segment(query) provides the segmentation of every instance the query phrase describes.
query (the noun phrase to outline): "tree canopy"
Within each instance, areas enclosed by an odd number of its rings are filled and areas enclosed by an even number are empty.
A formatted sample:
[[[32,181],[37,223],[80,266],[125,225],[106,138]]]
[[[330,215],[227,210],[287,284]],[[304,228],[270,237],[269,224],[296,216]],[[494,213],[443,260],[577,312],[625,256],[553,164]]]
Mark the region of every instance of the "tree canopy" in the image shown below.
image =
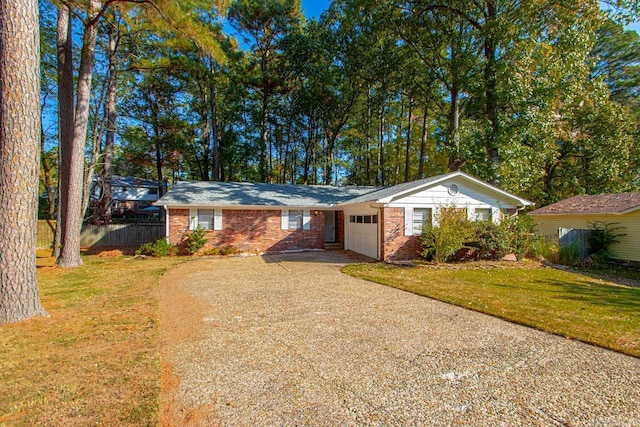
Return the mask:
[[[623,24],[638,15],[636,2],[609,2],[605,9],[600,2],[582,0],[556,1],[410,1],[334,0],[318,20],[305,20],[297,0],[211,2],[194,0],[186,2],[104,2],[98,27],[92,96],[86,144],[86,163],[94,172],[168,180],[211,180],[344,185],[355,184],[390,185],[453,170],[461,169],[543,205],[572,195],[637,190],[640,185],[640,157],[637,104],[640,45],[637,33],[625,30]],[[45,48],[54,33],[56,3],[40,0],[43,39],[42,93],[55,93],[56,65]],[[49,171],[41,176],[55,182],[57,135],[47,127],[44,160]],[[45,123],[51,121],[54,97],[45,97]],[[81,7],[70,19],[76,21],[83,15]],[[109,49],[117,31],[117,49]],[[77,33],[72,43],[82,42]]]

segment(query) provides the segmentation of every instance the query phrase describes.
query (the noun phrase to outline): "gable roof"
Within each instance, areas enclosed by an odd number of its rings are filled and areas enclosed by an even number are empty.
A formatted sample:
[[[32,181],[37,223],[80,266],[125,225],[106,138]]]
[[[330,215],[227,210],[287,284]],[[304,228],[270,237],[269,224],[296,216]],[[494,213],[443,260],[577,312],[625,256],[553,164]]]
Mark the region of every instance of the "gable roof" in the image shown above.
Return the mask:
[[[631,193],[603,194],[599,195],[585,195],[575,196],[541,208],[530,212],[531,215],[549,215],[594,214],[623,214],[640,209],[640,192],[633,192]]]
[[[347,186],[343,187],[276,184],[233,182],[185,182],[177,182],[170,191],[154,204],[189,207],[187,206],[206,206],[210,205],[223,206],[256,206],[325,208],[342,203],[350,199],[375,190],[377,187],[367,187]]]
[[[364,186],[346,186],[342,187],[232,182],[177,182],[170,191],[154,204],[181,207],[211,206],[292,207],[326,208],[338,205],[349,205],[361,203],[389,203],[393,199],[415,191],[418,191],[454,177],[459,177],[515,201],[518,206],[529,206],[533,203],[462,172],[454,172],[384,188]]]
[[[503,190],[479,179],[460,171],[456,171],[449,173],[431,177],[377,190],[350,200],[344,204],[351,204],[372,202],[379,203],[389,203],[394,198],[435,185],[438,183],[454,177],[460,177],[490,190],[498,193],[505,197],[515,200],[520,206],[530,206],[534,203]]]

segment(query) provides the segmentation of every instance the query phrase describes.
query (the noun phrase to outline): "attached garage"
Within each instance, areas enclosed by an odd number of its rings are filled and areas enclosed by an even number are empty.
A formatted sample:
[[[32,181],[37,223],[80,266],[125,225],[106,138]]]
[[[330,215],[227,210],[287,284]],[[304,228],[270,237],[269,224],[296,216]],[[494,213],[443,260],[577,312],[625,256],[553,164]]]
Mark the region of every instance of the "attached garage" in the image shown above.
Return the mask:
[[[420,257],[420,237],[424,223],[437,224],[441,209],[459,209],[465,212],[469,220],[489,220],[499,223],[504,215],[512,215],[524,207],[532,205],[532,203],[464,173],[458,171],[452,173],[397,185],[392,187],[380,189],[352,199],[339,206],[343,208],[345,213],[345,248],[379,260],[400,260]]]
[[[379,242],[380,242],[379,235],[379,218],[377,209],[367,208],[362,207],[358,209],[345,209],[345,249],[353,251],[370,257],[376,259],[380,259]]]
[[[207,231],[207,246],[233,245],[242,250],[260,252],[278,252],[326,249],[346,249],[380,260],[410,259],[418,257],[420,248],[419,236],[424,222],[436,224],[441,207],[465,209],[470,220],[492,220],[498,223],[504,213],[511,214],[531,203],[471,176],[460,171],[385,188],[317,186],[220,182],[179,182],[155,204],[165,208],[167,238],[170,243],[179,244],[189,232],[199,225]]]

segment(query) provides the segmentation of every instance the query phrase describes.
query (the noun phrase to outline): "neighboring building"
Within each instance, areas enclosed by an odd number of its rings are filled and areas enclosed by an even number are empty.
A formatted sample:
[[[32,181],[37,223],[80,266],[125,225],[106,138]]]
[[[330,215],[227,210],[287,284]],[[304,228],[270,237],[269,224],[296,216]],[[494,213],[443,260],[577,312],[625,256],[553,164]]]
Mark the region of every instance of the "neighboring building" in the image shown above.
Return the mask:
[[[344,248],[380,260],[409,259],[419,257],[419,236],[425,221],[436,221],[441,208],[465,209],[468,219],[500,221],[504,214],[513,214],[532,203],[462,172],[461,171],[386,188],[314,186],[207,182],[180,182],[154,205],[166,208],[166,234],[171,244],[180,242],[185,233],[200,225],[208,230],[208,246],[233,245],[244,251],[280,252],[332,248]]]
[[[159,199],[159,192],[158,181],[132,177],[127,177],[113,176],[111,179],[111,188],[112,198],[110,203],[112,216],[117,217],[136,217],[141,219],[159,215],[160,211],[158,207],[153,206],[153,203]],[[101,195],[101,177],[97,176],[94,185],[93,196],[94,200],[99,200]],[[167,190],[167,185],[165,181],[163,184],[165,194]]]
[[[627,193],[575,196],[535,210],[530,213],[537,221],[541,234],[557,238],[561,229],[575,229],[582,230],[589,229],[589,224],[597,221],[601,221],[623,227],[619,232],[627,234],[619,238],[619,243],[613,245],[610,249],[613,254],[618,260],[640,262],[640,192]]]

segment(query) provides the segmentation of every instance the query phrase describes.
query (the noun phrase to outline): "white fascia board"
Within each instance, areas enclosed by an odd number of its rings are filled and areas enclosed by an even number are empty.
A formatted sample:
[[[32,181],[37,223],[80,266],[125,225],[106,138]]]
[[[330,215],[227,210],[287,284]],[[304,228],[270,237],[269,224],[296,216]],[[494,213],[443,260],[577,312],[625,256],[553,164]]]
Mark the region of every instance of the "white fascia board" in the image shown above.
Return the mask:
[[[489,189],[515,201],[522,207],[530,206],[534,205],[534,203],[514,195],[499,188],[464,173],[465,172],[457,171],[446,175],[436,180],[399,192],[395,194],[378,200],[378,203],[390,204],[395,199],[404,195],[422,190],[436,185],[442,182],[455,177],[461,177],[478,185]]]
[[[335,207],[323,206],[296,206],[274,205],[219,205],[185,204],[168,205],[162,204],[162,206],[166,206],[170,209],[214,209],[237,210],[274,210],[278,211],[283,210],[335,210]]]

